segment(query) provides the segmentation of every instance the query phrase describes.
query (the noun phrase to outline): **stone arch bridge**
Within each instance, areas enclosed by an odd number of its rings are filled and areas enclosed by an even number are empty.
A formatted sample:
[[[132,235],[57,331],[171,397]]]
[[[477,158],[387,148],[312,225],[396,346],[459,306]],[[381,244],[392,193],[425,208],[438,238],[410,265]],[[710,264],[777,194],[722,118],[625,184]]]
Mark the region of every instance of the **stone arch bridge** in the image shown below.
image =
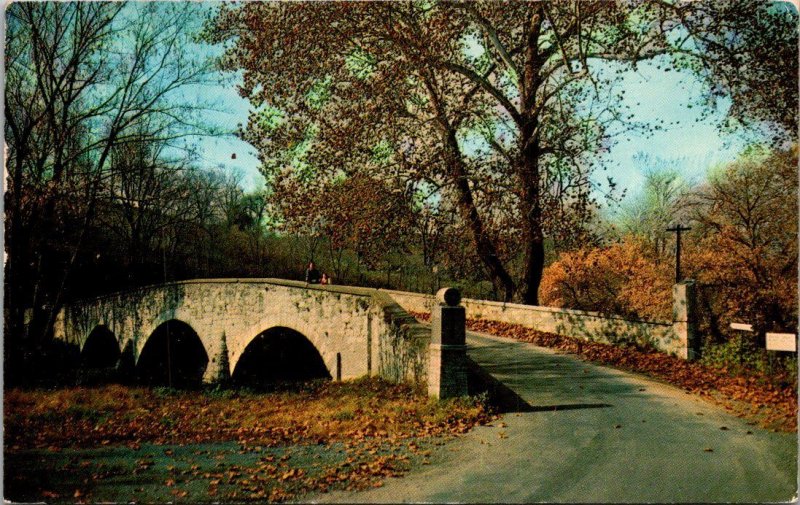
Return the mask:
[[[431,345],[431,329],[420,324],[400,307],[390,295],[380,290],[354,287],[310,285],[306,283],[276,279],[214,279],[183,281],[135,289],[65,306],[57,317],[54,338],[82,351],[91,337],[100,330],[114,338],[104,348],[128,358],[135,366],[140,360],[149,341],[164,325],[179,324],[192,330],[202,345],[200,353],[205,352],[205,368],[201,371],[203,383],[212,383],[231,377],[249,344],[257,337],[278,328],[302,335],[315,348],[331,377],[345,379],[376,374],[394,381],[428,383],[430,361],[440,367],[441,359],[430,360]]]

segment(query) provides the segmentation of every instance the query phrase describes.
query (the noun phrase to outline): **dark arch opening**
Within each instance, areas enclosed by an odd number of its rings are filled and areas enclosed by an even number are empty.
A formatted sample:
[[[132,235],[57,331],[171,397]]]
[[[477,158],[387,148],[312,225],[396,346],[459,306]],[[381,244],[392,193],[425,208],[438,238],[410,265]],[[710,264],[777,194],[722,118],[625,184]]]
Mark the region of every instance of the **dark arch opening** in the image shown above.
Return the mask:
[[[81,368],[88,369],[105,369],[116,367],[121,353],[115,336],[106,326],[100,325],[92,331],[87,339],[81,352],[80,363]]]
[[[137,380],[141,383],[152,386],[165,386],[177,388],[195,388],[200,386],[209,361],[206,351],[198,335],[188,324],[176,320],[172,320],[162,324],[155,329],[142,350],[136,367],[137,373]]]
[[[233,384],[261,389],[272,389],[280,385],[295,384],[320,379],[331,379],[331,376],[319,352],[309,340],[299,332],[283,327],[275,327],[259,334],[246,347],[235,368],[231,377]]]
[[[106,326],[98,325],[89,335],[78,357],[75,379],[78,385],[97,385],[118,382],[119,376],[117,367],[120,356],[120,350],[115,336]]]

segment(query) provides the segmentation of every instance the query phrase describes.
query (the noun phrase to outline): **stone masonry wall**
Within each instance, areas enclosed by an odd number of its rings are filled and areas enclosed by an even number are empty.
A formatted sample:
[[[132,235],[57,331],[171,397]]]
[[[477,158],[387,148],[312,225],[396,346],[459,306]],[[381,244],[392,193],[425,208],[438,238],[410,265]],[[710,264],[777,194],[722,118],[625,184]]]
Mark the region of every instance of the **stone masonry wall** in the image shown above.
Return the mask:
[[[431,332],[427,327],[417,322],[415,318],[407,313],[398,303],[385,293],[377,292],[374,297],[375,302],[376,344],[374,350],[375,362],[379,363],[378,374],[390,380],[417,383],[425,383],[427,379],[429,352],[429,346],[431,339]]]
[[[299,282],[276,279],[215,279],[185,281],[133,290],[67,306],[58,316],[55,330],[56,338],[82,349],[91,332],[99,325],[107,327],[117,339],[121,352],[131,354],[135,364],[148,339],[161,324],[174,320],[185,322],[197,333],[210,360],[203,381],[212,382],[231,375],[247,345],[262,332],[275,327],[289,328],[302,334],[316,347],[332,377],[345,379],[378,374],[392,380],[425,381],[426,347],[430,331],[420,325],[389,297],[372,289],[338,286],[309,285]],[[221,356],[226,348],[228,356]]]
[[[489,320],[521,325],[541,331],[589,340],[611,343],[633,342],[650,345],[664,352],[686,358],[692,358],[686,347],[692,344],[687,341],[685,317],[684,321],[666,322],[635,321],[616,316],[610,316],[592,312],[471,299],[462,299],[461,303],[465,307],[468,318]],[[432,295],[381,289],[405,309],[412,312],[430,312],[435,299]],[[676,298],[676,307],[681,305]]]

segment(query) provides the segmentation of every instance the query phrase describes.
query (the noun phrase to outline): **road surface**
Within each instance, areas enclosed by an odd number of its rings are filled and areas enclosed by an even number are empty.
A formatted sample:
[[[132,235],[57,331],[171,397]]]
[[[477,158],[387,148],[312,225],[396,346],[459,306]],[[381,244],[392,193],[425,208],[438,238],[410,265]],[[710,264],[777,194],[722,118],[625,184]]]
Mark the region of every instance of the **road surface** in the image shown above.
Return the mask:
[[[490,427],[478,427],[432,456],[431,465],[416,469],[404,477],[386,480],[383,487],[360,493],[337,492],[305,498],[322,502],[635,502],[753,502],[794,500],[797,488],[797,434],[768,432],[730,415],[718,407],[671,386],[639,376],[592,364],[533,345],[492,336],[468,333],[469,357],[522,398],[522,403]]]

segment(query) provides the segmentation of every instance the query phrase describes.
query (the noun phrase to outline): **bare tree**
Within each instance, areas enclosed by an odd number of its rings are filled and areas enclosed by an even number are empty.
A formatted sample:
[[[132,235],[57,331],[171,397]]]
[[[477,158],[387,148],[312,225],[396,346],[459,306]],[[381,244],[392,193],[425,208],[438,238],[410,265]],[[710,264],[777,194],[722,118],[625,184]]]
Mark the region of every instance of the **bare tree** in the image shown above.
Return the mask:
[[[199,104],[183,95],[186,86],[206,82],[209,68],[204,59],[187,50],[192,44],[188,28],[195,22],[194,6],[186,4],[70,2],[26,2],[11,5],[7,11],[6,141],[9,147],[9,181],[6,203],[8,218],[6,287],[7,313],[6,330],[13,339],[27,333],[38,343],[44,339],[64,295],[64,290],[87,229],[95,216],[102,189],[115,170],[109,160],[117,146],[144,140],[167,143],[200,130],[194,116]],[[31,324],[23,325],[23,310],[33,309]],[[149,125],[146,134],[140,129],[143,124]]]
[[[684,198],[691,189],[690,185],[681,175],[677,168],[677,161],[654,159],[644,156],[635,157],[644,165],[644,181],[638,194],[632,195],[632,199],[622,207],[618,219],[622,232],[643,238],[650,247],[656,261],[667,253],[667,243],[671,240],[670,233],[666,229],[677,222],[690,219],[683,202]]]

